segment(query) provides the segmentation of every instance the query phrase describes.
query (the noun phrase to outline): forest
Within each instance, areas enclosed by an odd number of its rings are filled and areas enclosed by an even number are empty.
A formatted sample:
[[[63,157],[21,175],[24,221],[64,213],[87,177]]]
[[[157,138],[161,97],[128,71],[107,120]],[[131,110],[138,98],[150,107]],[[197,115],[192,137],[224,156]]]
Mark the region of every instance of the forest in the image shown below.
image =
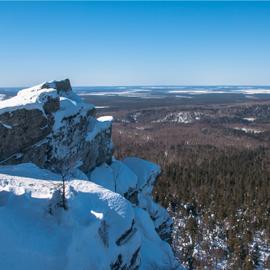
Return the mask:
[[[115,147],[115,155],[118,159],[128,155],[137,156],[153,161],[161,166],[162,172],[157,182],[154,192],[155,199],[164,206],[168,208],[174,221],[173,233],[171,241],[175,253],[180,261],[189,269],[270,269],[270,150],[267,138],[268,121],[264,120],[263,126],[266,132],[258,135],[229,129],[227,123],[221,123],[217,118],[215,123],[159,123],[147,122],[143,111],[140,113],[136,112],[136,121],[123,121],[123,112],[115,113],[116,119],[113,129],[113,139]],[[258,121],[258,125],[262,126],[262,121]]]

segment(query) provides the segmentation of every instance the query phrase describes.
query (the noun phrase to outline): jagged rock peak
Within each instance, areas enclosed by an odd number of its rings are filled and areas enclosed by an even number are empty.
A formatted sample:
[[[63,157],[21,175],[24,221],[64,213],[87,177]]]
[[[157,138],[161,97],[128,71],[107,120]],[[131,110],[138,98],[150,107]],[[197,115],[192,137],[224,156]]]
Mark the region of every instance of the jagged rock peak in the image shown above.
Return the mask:
[[[52,88],[56,89],[58,92],[62,91],[67,92],[72,91],[72,89],[71,84],[69,79],[63,79],[65,80],[56,81],[46,82],[42,84],[41,88],[43,89],[46,88],[44,89]]]

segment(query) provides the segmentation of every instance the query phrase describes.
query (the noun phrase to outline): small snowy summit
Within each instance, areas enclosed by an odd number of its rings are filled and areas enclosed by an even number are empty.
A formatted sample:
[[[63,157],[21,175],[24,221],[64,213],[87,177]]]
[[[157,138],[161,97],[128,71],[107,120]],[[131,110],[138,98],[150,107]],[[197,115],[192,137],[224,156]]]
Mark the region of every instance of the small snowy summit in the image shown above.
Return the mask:
[[[166,210],[153,201],[152,194],[153,186],[160,172],[160,168],[153,163],[134,157],[128,157],[123,160],[116,160],[113,156],[113,145],[111,139],[112,116],[95,117],[95,106],[83,102],[72,90],[69,79],[61,81],[46,82],[37,86],[19,91],[16,97],[0,101],[0,244],[0,270],[31,270],[29,269],[50,270],[81,270],[85,269],[96,270],[139,269],[146,270],[162,269],[166,270],[182,268],[176,260],[169,244],[171,233],[172,221]]]

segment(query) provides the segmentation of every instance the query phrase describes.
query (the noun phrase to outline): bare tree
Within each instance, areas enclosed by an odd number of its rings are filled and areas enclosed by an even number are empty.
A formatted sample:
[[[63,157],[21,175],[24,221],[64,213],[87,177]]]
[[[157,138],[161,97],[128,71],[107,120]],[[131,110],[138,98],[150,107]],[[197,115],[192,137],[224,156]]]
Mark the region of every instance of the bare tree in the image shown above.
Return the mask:
[[[59,161],[57,161],[57,163],[55,167],[55,171],[61,175],[61,180],[62,182],[60,190],[61,195],[60,198],[59,206],[63,208],[64,210],[68,210],[68,206],[66,196],[66,182],[69,178],[74,170],[76,169],[78,162],[78,153],[77,149],[72,149],[67,158],[65,158]]]

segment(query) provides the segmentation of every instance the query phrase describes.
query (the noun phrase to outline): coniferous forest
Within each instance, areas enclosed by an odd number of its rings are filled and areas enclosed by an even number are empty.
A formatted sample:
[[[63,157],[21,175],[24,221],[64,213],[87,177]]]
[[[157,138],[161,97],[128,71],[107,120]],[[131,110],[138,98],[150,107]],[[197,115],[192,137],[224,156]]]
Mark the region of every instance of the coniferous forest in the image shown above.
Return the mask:
[[[121,158],[127,155],[139,156],[161,165],[162,173],[159,178],[154,193],[155,199],[164,206],[168,208],[174,220],[173,234],[171,240],[174,251],[181,262],[189,269],[270,269],[270,179],[269,106],[267,102],[259,103],[227,104],[220,106],[214,104],[186,107],[151,107],[145,103],[145,108],[135,108],[135,110],[110,110],[115,119],[113,127],[113,139],[115,146],[115,157]],[[257,120],[248,121],[250,116],[254,116]]]
[[[270,192],[269,155],[269,149],[261,147],[254,149],[242,149],[231,147],[220,149],[211,145],[174,145],[172,141],[168,150],[160,141],[151,145],[135,143],[132,139],[122,138],[121,152],[116,155],[120,157],[126,153],[138,155],[158,163],[162,168],[162,174],[159,178],[155,191],[155,197],[158,202],[169,208],[175,222],[172,243],[180,260],[185,262],[189,269],[199,269],[205,266],[214,269],[222,264],[228,265],[228,269],[252,269],[256,266],[270,267],[270,258],[264,258],[264,249],[269,252],[270,242],[270,203],[269,196]],[[120,140],[115,139],[117,146]],[[127,148],[123,150],[125,144]]]

